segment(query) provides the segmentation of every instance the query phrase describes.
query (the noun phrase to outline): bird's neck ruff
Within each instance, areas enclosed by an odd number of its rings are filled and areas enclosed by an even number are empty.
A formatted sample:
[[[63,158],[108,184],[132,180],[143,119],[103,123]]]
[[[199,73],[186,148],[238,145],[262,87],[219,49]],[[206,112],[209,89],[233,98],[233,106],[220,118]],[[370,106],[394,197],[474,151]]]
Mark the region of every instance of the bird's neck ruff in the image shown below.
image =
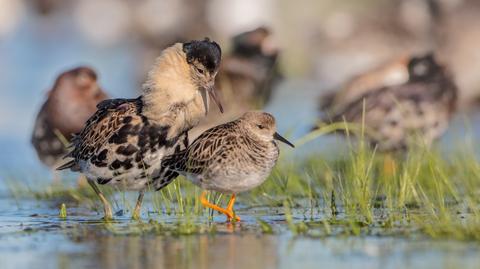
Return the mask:
[[[182,44],[178,43],[173,46],[165,49],[155,63],[148,75],[147,81],[143,84],[143,100],[144,104],[143,113],[150,121],[158,124],[171,126],[169,136],[176,136],[194,127],[206,113],[205,105],[203,104],[202,93],[191,77],[190,67],[186,60],[186,56],[182,49]]]

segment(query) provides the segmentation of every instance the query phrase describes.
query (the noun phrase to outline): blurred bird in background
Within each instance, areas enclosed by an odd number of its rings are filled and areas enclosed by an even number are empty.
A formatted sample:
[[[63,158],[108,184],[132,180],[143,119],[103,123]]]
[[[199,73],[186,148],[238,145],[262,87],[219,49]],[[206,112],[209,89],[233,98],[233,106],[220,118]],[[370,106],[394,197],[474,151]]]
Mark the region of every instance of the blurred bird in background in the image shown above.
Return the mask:
[[[100,102],[108,98],[107,94],[101,89],[97,82],[97,75],[94,70],[88,67],[78,67],[60,74],[48,94],[48,98],[42,106],[36,118],[31,138],[31,142],[33,145],[41,162],[53,170],[68,152],[67,148],[73,135],[81,131],[86,121],[96,110],[96,105]]]
[[[384,87],[392,86],[402,84],[407,82],[409,78],[408,67],[409,57],[404,56],[385,63],[367,72],[355,76],[347,82],[345,84],[340,90],[332,90],[322,95],[320,99],[320,110],[327,114],[331,114],[344,108],[356,99],[371,91],[378,90]]]
[[[445,67],[439,65],[431,53],[424,56],[409,58],[407,66],[409,81],[395,85],[385,85],[382,76],[376,86],[371,89],[357,88],[364,90],[358,97],[353,99],[342,91],[333,99],[338,101],[329,106],[337,107],[331,111],[332,115],[326,115],[322,120],[329,122],[339,122],[343,121],[360,124],[364,123],[367,130],[365,134],[371,145],[382,151],[403,150],[409,146],[413,137],[420,137],[422,145],[429,146],[445,132],[456,109],[457,95],[457,87]],[[346,102],[341,101],[342,96],[347,98]]]
[[[192,130],[191,137],[196,137],[205,130],[209,128],[236,118],[249,110],[261,108],[270,101],[276,86],[283,77],[279,69],[278,60],[279,54],[279,50],[273,39],[271,31],[265,27],[261,27],[248,31],[237,35],[232,38],[232,47],[230,53],[226,55],[222,63],[219,73],[217,77],[216,85],[223,102],[227,104],[228,109],[223,114],[218,110],[213,110],[197,127]]]
[[[235,102],[243,102],[261,107],[270,101],[273,90],[276,85],[282,77],[277,62],[279,54],[279,50],[273,39],[271,31],[265,27],[260,27],[254,30],[242,33],[232,38],[233,44],[231,54],[225,60],[222,66],[223,70],[220,74],[218,80],[220,83],[219,87],[225,95],[229,94],[231,98],[235,98]]]
[[[476,106],[476,97],[480,95],[480,78],[477,71],[480,67],[480,52],[476,46],[480,41],[480,21],[478,17],[480,10],[480,1],[472,0],[395,0],[391,1],[372,1],[367,10],[353,4],[348,8],[338,8],[332,7],[323,18],[319,18],[321,25],[314,30],[315,34],[311,34],[312,40],[307,44],[315,44],[315,48],[306,47],[312,56],[315,76],[319,78],[330,88],[343,82],[355,74],[364,72],[397,55],[409,54],[416,55],[426,51],[435,51],[437,58],[447,65],[455,80],[458,87],[458,103],[463,104],[459,108],[463,111],[471,105]]]

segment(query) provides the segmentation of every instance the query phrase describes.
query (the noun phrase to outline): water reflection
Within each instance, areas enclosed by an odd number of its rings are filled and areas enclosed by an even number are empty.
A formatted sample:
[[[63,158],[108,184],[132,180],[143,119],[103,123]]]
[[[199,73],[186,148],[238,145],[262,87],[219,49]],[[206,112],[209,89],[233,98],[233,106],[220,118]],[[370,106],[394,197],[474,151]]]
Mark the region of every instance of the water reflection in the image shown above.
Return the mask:
[[[159,236],[149,233],[121,235],[107,231],[104,224],[98,222],[73,220],[64,222],[50,215],[51,223],[57,223],[57,228],[26,231],[21,229],[16,232],[0,234],[0,268],[143,268],[197,268],[201,269],[212,268],[228,269],[233,268],[343,268],[347,269],[358,268],[476,268],[480,261],[480,244],[473,242],[465,242],[450,240],[433,240],[419,237],[415,238],[381,237],[370,236],[360,237],[346,237],[338,236],[322,238],[296,237],[287,231],[271,235],[263,235],[247,226],[237,226],[233,230],[224,224],[217,222],[218,232],[214,234],[176,236]],[[39,227],[38,223],[28,223],[27,218],[17,218],[20,228]],[[127,219],[114,224],[116,226],[133,225]]]
[[[235,234],[225,234],[214,236],[207,235],[195,236],[169,237],[149,236],[129,236],[123,237],[111,235],[99,236],[93,236],[79,242],[93,244],[91,260],[95,260],[95,264],[102,268],[169,268],[196,268],[200,269],[215,268],[227,269],[232,268],[277,268],[278,263],[276,242],[276,238],[272,236],[258,236],[254,234],[239,235]]]
[[[213,268],[229,269],[234,268],[245,268],[249,269],[264,268],[404,268],[473,268],[480,262],[480,258],[477,254],[480,249],[479,244],[454,241],[436,241],[421,239],[406,239],[389,237],[339,238],[334,237],[319,239],[300,237],[296,238],[291,235],[277,235],[261,236],[252,233],[240,234],[229,234],[172,237],[140,236],[117,236],[111,235],[95,236],[75,242],[76,245],[87,244],[90,253],[86,258],[85,253],[66,254],[58,255],[58,264],[65,263],[68,259],[72,268],[80,264],[85,264],[85,260],[101,268],[174,268],[196,268],[200,269]]]

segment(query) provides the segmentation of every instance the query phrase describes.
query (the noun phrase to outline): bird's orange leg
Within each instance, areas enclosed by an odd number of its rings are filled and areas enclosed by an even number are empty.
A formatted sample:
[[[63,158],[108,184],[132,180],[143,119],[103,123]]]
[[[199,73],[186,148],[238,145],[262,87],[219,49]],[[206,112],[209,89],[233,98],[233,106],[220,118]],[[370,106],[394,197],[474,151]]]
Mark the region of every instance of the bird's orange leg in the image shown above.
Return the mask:
[[[232,194],[230,201],[228,203],[227,207],[227,211],[231,212],[234,220],[236,221],[240,221],[240,218],[237,216],[235,214],[233,210],[234,205],[236,198],[236,194]],[[232,219],[233,218],[228,219],[231,221]]]
[[[210,208],[226,215],[228,220],[229,221],[230,221],[235,218],[237,220],[241,220],[237,217],[235,217],[232,208],[233,210],[233,204],[235,200],[234,196],[231,197],[233,198],[229,201],[228,206],[230,206],[226,209],[222,208],[217,205],[210,203],[206,198],[206,196],[207,192],[206,191],[202,192],[200,200],[203,206]],[[232,201],[233,199],[233,203]]]
[[[388,153],[384,156],[383,171],[384,175],[388,177],[391,177],[395,175],[397,170],[397,165],[395,160],[391,154],[392,153]]]

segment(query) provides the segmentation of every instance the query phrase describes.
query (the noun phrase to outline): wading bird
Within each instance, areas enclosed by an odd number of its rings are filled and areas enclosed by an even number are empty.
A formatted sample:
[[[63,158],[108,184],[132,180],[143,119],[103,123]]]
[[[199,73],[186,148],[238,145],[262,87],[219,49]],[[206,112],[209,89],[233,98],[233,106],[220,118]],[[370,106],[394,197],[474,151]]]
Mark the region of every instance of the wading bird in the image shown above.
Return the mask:
[[[234,215],[233,208],[237,194],[257,187],[265,181],[278,159],[279,151],[277,140],[294,147],[295,146],[276,132],[276,126],[274,117],[268,113],[258,112],[247,112],[237,120],[214,127],[201,134],[188,148],[165,159],[162,165],[181,174],[185,175],[187,179],[205,190],[212,190],[232,195],[226,209],[209,202],[206,198],[206,191],[201,194],[201,203],[205,206],[225,214],[228,220],[240,220]]]

